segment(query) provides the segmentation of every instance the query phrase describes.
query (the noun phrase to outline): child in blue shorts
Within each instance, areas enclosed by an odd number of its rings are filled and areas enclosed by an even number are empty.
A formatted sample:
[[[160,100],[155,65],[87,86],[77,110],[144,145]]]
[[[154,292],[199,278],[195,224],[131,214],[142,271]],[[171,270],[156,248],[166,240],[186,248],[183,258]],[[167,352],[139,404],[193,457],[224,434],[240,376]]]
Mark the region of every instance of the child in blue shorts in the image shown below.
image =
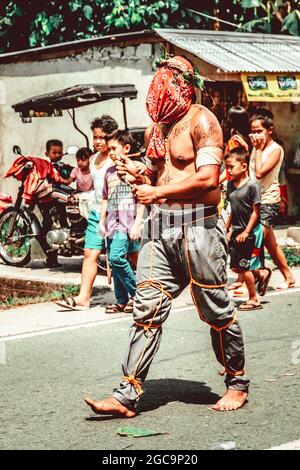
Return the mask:
[[[271,276],[271,270],[264,267],[263,232],[263,228],[260,222],[260,206],[261,200],[260,189],[257,183],[249,178],[248,174],[249,158],[248,152],[242,147],[237,147],[230,151],[225,157],[226,167],[231,178],[227,185],[227,189],[228,199],[230,203],[231,211],[227,226],[231,231],[229,243],[230,262],[230,266],[233,271],[240,274],[246,284],[249,295],[249,300],[238,307],[238,310],[250,311],[262,308],[257,296],[255,284],[258,281],[258,292],[261,296],[265,294],[266,289]]]
[[[129,184],[119,178],[114,165],[107,169],[104,179],[100,225],[101,232],[107,238],[108,258],[111,266],[114,283],[114,290],[117,303],[112,305],[108,305],[106,309],[106,313],[116,313],[121,312],[132,313],[133,309],[133,301],[136,291],[136,281],[135,274],[128,260],[128,252],[137,252],[139,249],[139,240],[141,236],[141,224],[144,210],[144,206],[137,203]],[[117,130],[111,135],[107,137],[107,144],[110,158],[115,162],[116,156],[121,157],[127,155],[130,151],[133,141],[131,134],[127,131]]]

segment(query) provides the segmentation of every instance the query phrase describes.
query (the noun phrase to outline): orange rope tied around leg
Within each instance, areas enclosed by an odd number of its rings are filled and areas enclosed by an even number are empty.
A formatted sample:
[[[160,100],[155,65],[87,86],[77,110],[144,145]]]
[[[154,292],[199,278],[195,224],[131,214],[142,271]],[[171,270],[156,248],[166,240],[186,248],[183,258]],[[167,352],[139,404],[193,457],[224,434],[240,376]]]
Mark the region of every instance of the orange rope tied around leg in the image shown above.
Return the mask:
[[[222,330],[218,330],[220,339],[220,346],[222,357],[222,361],[224,368],[224,370],[220,372],[217,373],[222,376],[223,376],[226,374],[228,374],[234,376],[239,376],[244,375],[245,372],[244,369],[239,371],[235,371],[235,372],[229,370],[226,366],[226,362],[224,353],[223,349],[223,345]]]
[[[139,397],[141,395],[144,393],[142,389],[141,384],[142,383],[140,379],[136,379],[134,375],[133,374],[129,376],[124,376],[123,379],[124,380],[128,382],[128,383],[133,385],[135,388]]]
[[[207,324],[216,331],[218,331],[218,332],[228,328],[230,326],[235,322],[237,321],[237,317],[235,313],[233,317],[226,325],[225,325],[221,327],[218,327],[208,322],[204,316],[196,301],[193,291],[193,284],[191,281],[190,285],[190,289],[192,298],[201,319],[201,320]]]
[[[160,291],[170,298],[172,301],[173,299],[173,298],[171,294],[165,290],[161,282],[158,281],[153,279],[149,279],[146,281],[144,281],[140,283],[137,285],[137,289],[141,289],[149,287],[152,287]]]
[[[134,324],[143,328],[145,329],[143,330],[149,330],[151,328],[157,328],[157,329],[162,327],[162,325],[160,324],[151,325],[151,323],[146,324],[135,321],[135,323]]]
[[[132,384],[137,391],[139,397],[143,392],[141,385],[141,380],[136,378],[136,374],[139,366],[147,349],[150,340],[152,335],[148,335],[151,329],[155,329],[161,328],[161,324],[156,325],[152,325],[152,324],[162,305],[164,294],[172,300],[172,295],[165,290],[161,282],[157,281],[152,278],[153,258],[153,249],[154,245],[152,240],[151,254],[150,259],[150,271],[148,280],[142,282],[137,285],[137,289],[141,289],[151,287],[156,289],[161,292],[160,299],[157,307],[150,321],[147,325],[143,324],[144,323],[135,322],[135,325],[139,326],[144,328],[145,333],[147,337],[144,348],[138,360],[135,368],[132,374],[124,378],[127,382]]]
[[[189,252],[187,238],[185,235],[185,250],[188,269],[190,277],[190,290],[193,301],[196,307],[200,317],[202,321],[209,325],[210,327],[219,333],[220,341],[220,348],[222,357],[222,361],[224,368],[224,372],[218,372],[219,375],[223,375],[227,374],[235,376],[240,376],[245,374],[245,370],[238,371],[234,372],[230,371],[226,366],[226,362],[223,349],[222,330],[224,330],[231,326],[231,325],[237,321],[236,313],[234,314],[232,319],[225,325],[221,327],[218,327],[208,322],[204,316],[199,306],[196,301],[193,290],[193,286],[195,285],[201,288],[211,289],[222,288],[226,287],[226,283],[218,285],[210,285],[202,284],[198,282],[194,279],[192,274],[189,256]]]
[[[225,367],[223,371],[218,372],[218,375],[223,376],[226,374],[227,374],[234,376],[241,376],[245,374],[245,370],[243,369],[239,371],[234,372],[229,370]]]

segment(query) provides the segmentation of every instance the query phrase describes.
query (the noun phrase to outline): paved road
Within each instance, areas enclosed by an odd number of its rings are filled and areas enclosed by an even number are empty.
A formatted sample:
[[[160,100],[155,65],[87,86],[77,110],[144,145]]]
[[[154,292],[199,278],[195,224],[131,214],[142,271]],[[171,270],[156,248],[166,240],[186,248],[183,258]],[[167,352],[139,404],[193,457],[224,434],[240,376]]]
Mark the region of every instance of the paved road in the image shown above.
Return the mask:
[[[165,326],[162,344],[151,369],[140,404],[141,414],[133,420],[109,419],[92,415],[83,401],[84,396],[105,397],[118,382],[120,375],[120,364],[127,340],[127,332],[130,319],[116,319],[102,325],[15,340],[6,342],[6,364],[0,365],[0,377],[2,393],[0,404],[0,449],[100,449],[104,450],[137,449],[210,449],[215,443],[234,440],[237,449],[262,449],[269,448],[300,439],[299,419],[300,385],[300,291],[283,294],[265,297],[264,311],[241,313],[239,317],[244,331],[247,354],[247,368],[252,384],[249,402],[241,411],[229,413],[217,413],[209,410],[209,406],[216,401],[223,392],[223,379],[215,373],[220,369],[211,352],[208,327],[199,321],[193,308],[174,312]],[[117,427],[130,425],[169,433],[164,435],[136,439],[117,436]]]

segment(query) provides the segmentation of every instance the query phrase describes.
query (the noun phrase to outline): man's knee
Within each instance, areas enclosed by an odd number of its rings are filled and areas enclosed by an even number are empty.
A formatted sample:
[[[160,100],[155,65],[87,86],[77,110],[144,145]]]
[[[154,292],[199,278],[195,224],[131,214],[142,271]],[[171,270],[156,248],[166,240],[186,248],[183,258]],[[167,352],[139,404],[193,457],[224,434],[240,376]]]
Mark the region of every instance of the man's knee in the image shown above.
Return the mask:
[[[134,321],[143,323],[153,319],[155,324],[159,324],[163,322],[167,317],[169,313],[171,306],[171,298],[163,292],[153,288],[141,288],[140,289],[138,285],[135,297],[133,313],[133,319]]]

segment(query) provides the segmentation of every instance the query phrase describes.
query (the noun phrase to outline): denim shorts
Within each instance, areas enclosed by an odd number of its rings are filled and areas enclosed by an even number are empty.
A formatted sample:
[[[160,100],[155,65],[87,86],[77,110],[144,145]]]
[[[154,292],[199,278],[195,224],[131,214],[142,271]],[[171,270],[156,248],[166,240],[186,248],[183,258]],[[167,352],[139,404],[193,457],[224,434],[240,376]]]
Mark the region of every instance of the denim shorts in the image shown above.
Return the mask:
[[[277,203],[273,204],[261,204],[260,211],[260,218],[262,225],[267,226],[265,227],[269,228],[274,225],[274,222],[279,213],[280,203]]]

